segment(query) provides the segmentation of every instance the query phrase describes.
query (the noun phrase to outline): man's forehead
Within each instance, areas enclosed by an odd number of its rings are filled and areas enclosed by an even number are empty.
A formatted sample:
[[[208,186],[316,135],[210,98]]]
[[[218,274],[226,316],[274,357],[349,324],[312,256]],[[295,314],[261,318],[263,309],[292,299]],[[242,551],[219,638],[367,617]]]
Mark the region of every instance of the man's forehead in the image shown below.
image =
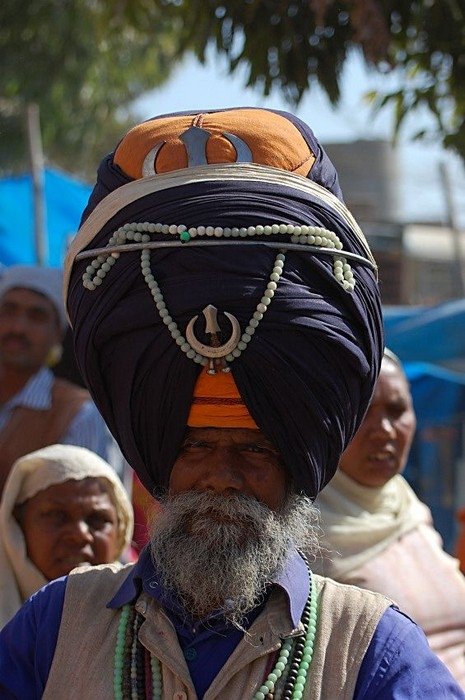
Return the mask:
[[[1,301],[18,299],[25,300],[30,299],[32,303],[50,304],[54,308],[53,302],[44,294],[33,289],[29,289],[28,287],[12,287],[4,292],[1,297]]]
[[[25,287],[18,287],[7,289],[0,298],[0,303],[10,303],[30,307],[35,307],[55,311],[54,303],[43,293]]]
[[[272,444],[272,442],[260,429],[244,428],[207,427],[188,427],[186,433],[186,437],[194,437],[198,439],[209,439],[213,441],[226,440],[233,442],[266,442]]]

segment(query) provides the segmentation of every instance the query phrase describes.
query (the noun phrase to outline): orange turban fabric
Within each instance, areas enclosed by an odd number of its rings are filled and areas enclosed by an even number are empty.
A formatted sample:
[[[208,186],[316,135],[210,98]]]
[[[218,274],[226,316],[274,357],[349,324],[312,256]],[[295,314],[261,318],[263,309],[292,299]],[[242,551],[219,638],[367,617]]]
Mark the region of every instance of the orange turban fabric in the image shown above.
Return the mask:
[[[232,374],[222,372],[212,375],[203,370],[199,376],[194,388],[193,398],[187,423],[189,427],[245,428],[258,429],[257,425],[250,414],[238,390]]]

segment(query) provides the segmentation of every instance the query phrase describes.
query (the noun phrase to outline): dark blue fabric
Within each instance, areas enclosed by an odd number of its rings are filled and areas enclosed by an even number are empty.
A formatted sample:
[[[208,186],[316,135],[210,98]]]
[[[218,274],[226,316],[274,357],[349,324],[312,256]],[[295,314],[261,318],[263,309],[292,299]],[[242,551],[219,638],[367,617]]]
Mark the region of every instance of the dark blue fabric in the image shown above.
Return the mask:
[[[361,666],[353,700],[442,700],[464,699],[465,695],[458,687],[445,667],[430,650],[423,633],[409,618],[393,608],[389,608],[384,614],[379,623]],[[66,577],[51,583],[29,599],[13,619],[0,633],[0,700],[39,700],[42,696],[47,680],[56,646],[64,601]],[[201,642],[194,637],[186,644],[181,635],[181,644],[185,651],[194,648],[198,656],[186,661],[209,666],[216,656],[227,656],[231,641],[217,636],[214,631],[210,636],[204,629]],[[149,593],[152,589],[149,584],[155,574],[148,558],[144,556],[141,566],[132,570],[119,592],[120,602],[132,599],[140,585],[135,579],[136,574],[142,575],[142,584]],[[287,571],[285,577],[291,586],[288,593],[293,599],[294,591],[304,584],[303,580],[294,582],[294,571]],[[215,653],[204,653],[210,646],[214,636]],[[303,575],[303,569],[296,569],[301,572],[297,579]],[[301,598],[301,589],[296,596]]]
[[[378,371],[384,341],[378,288],[371,270],[362,264],[352,264],[357,283],[353,294],[347,293],[334,278],[331,257],[289,251],[277,291],[248,348],[231,366],[237,386],[258,426],[270,437],[282,454],[296,487],[314,497],[334,474],[341,453],[363,418]],[[123,253],[98,289],[92,292],[83,288],[81,277],[89,261],[74,264],[68,296],[68,306],[74,331],[76,355],[82,373],[96,403],[128,461],[149,491],[166,489],[171,469],[183,440],[194,387],[200,369],[180,351],[161,320],[140,271],[140,253]],[[245,181],[236,182],[196,183],[146,196],[121,211],[97,234],[90,247],[105,245],[113,230],[125,222],[149,220],[189,225],[242,226],[280,222],[321,225],[337,232],[345,249],[364,255],[363,245],[337,212],[309,194],[288,187]],[[244,330],[265,290],[277,251],[239,240],[226,248],[185,248],[151,252],[152,268],[169,310],[181,330],[209,303],[236,316]]]

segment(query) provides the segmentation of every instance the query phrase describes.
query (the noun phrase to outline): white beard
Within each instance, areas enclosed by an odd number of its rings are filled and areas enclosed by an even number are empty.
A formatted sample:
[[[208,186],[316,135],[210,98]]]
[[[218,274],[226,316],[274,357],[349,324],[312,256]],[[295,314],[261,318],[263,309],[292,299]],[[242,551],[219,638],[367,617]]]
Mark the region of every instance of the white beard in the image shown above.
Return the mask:
[[[262,600],[271,581],[282,569],[289,553],[296,548],[305,550],[306,554],[314,555],[319,548],[316,533],[317,511],[308,497],[292,495],[277,513],[250,496],[225,496],[204,492],[189,491],[167,500],[161,513],[157,514],[152,525],[151,538],[152,555],[164,587],[169,592],[174,592],[191,618],[199,619],[216,610],[221,610],[229,623],[241,628],[245,616]]]

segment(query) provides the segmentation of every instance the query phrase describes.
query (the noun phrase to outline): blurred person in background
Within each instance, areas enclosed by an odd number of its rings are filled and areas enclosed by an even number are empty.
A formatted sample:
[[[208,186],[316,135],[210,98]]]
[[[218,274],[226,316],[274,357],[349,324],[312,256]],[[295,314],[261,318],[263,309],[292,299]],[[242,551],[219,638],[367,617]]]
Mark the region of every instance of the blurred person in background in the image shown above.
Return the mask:
[[[442,539],[434,527],[430,509],[419,500],[402,475],[407,461],[416,426],[416,420],[409,384],[399,359],[387,349],[382,361],[380,374],[370,406],[359,429],[342,456],[338,471],[330,483],[319,495],[316,502],[321,511],[322,557],[313,564],[313,570],[343,582],[383,593],[392,599],[424,629],[431,647],[449,668],[461,686],[465,688],[465,580],[458,567],[458,561],[443,550]]]
[[[59,269],[30,266],[12,266],[4,270],[0,278],[0,494],[12,464],[19,457],[50,444],[59,443],[81,445],[106,458],[109,436],[104,422],[86,390],[60,378],[55,378],[48,365],[59,355],[61,342],[67,325],[62,298],[62,273]]]
[[[66,575],[77,566],[104,564],[114,562],[127,555],[133,531],[133,516],[131,504],[121,483],[111,466],[97,455],[82,447],[67,445],[51,445],[22,457],[15,462],[7,480],[0,504],[0,627],[6,624],[26,599],[51,580]]]

